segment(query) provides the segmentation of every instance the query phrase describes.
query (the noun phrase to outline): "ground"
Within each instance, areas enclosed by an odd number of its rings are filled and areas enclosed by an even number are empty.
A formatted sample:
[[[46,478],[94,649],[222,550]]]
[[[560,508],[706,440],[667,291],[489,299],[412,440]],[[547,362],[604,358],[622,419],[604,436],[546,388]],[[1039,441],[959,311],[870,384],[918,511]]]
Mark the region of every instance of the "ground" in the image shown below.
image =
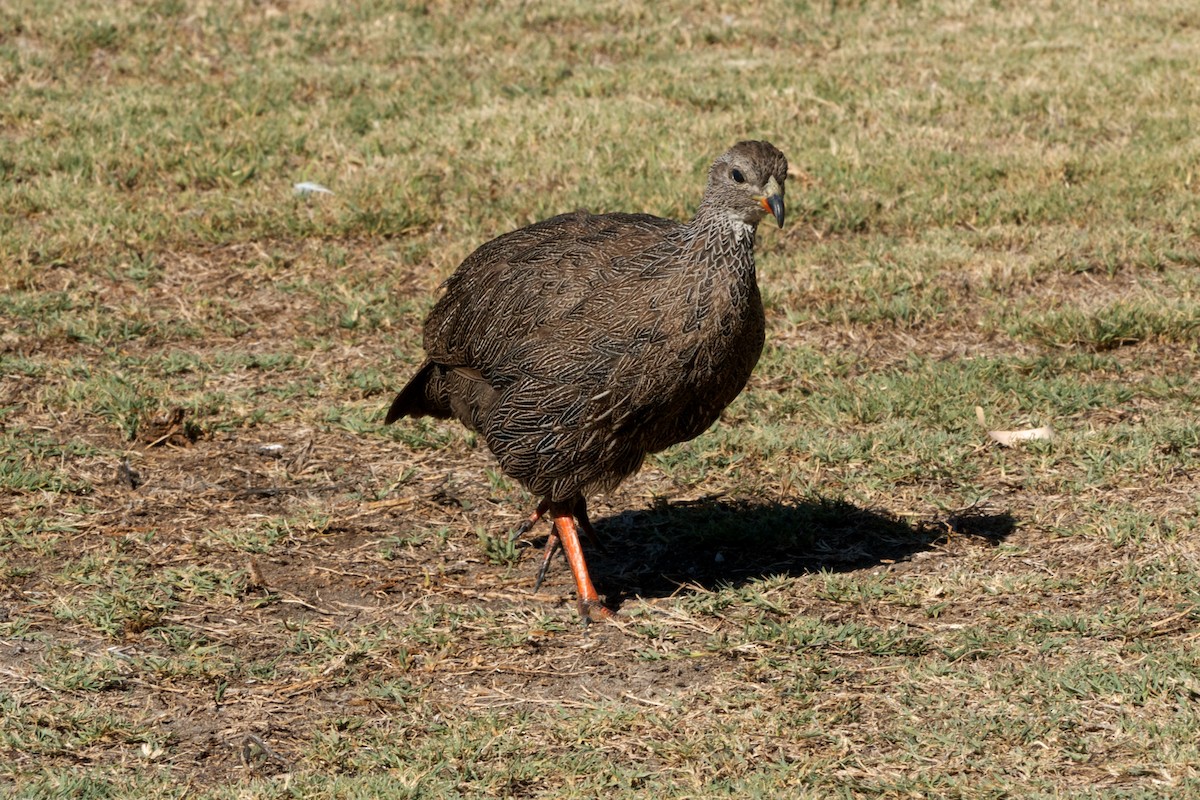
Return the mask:
[[[776,9],[497,4],[481,8],[246,3],[221,9],[164,4],[24,5],[0,14],[0,205],[0,493],[0,784],[19,797],[723,796],[1024,798],[1200,796],[1200,490],[1200,286],[1194,125],[1200,21],[1190,4],[1132,3],[1120,12],[1085,4],[869,3]],[[756,253],[768,318],[768,346],[748,388],[704,436],[649,459],[642,472],[590,505],[601,541],[587,552],[598,589],[619,612],[612,623],[581,625],[565,563],[532,591],[547,524],[514,541],[509,535],[536,504],[459,425],[423,420],[381,425],[388,403],[421,359],[420,326],[443,280],[476,245],[513,227],[580,206],[686,217],[697,202],[708,162],[741,136],[769,137],[791,158],[787,228],[761,230]],[[1045,427],[1053,438],[1002,446],[988,432]],[[327,183],[333,194],[293,194],[298,181]]]

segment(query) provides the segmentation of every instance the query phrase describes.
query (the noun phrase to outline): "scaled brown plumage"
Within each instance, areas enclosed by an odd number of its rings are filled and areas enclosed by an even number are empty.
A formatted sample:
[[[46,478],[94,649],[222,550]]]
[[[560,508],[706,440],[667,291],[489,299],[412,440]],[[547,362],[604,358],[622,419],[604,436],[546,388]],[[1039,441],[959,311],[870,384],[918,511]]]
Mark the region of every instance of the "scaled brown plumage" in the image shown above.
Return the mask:
[[[509,233],[478,247],[450,277],[424,328],[425,363],[392,403],[385,422],[405,416],[454,417],[483,437],[504,471],[543,499],[531,523],[548,511],[556,524],[538,582],[556,545],[561,542],[576,581],[580,613],[585,621],[611,615],[592,586],[578,537],[577,518],[587,532],[586,496],[611,489],[639,469],[645,456],[703,433],[745,386],[764,344],[764,317],[752,249],[757,225],[768,214],[783,225],[787,158],[770,143],[745,140],[714,161],[696,217],[686,224],[642,214],[564,214]]]

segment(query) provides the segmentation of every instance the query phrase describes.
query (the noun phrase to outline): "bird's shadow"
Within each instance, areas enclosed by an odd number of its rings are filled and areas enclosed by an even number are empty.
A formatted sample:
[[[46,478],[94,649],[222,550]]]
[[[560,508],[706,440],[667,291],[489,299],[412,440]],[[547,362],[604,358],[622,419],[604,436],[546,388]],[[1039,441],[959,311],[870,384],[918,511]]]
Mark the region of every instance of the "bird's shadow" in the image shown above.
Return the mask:
[[[599,589],[615,607],[630,596],[661,597],[676,593],[681,586],[694,585],[708,589],[741,585],[763,577],[805,574],[820,571],[847,571],[903,561],[956,535],[973,537],[998,545],[1015,529],[1015,520],[1009,513],[971,509],[916,523],[906,522],[886,512],[861,508],[843,500],[818,498],[792,503],[707,498],[688,502],[660,503],[647,510],[629,511],[595,521],[600,547],[589,551],[588,562]]]

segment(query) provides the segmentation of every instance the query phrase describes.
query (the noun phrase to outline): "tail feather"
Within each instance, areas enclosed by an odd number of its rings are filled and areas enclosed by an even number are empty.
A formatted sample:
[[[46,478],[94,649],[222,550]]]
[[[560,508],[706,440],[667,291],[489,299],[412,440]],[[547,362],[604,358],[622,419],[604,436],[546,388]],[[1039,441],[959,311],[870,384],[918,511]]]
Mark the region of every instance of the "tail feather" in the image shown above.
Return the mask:
[[[450,418],[452,414],[441,389],[441,370],[431,361],[426,361],[420,369],[394,399],[385,418],[385,424],[389,424],[403,417],[413,417],[430,416],[437,418]]]

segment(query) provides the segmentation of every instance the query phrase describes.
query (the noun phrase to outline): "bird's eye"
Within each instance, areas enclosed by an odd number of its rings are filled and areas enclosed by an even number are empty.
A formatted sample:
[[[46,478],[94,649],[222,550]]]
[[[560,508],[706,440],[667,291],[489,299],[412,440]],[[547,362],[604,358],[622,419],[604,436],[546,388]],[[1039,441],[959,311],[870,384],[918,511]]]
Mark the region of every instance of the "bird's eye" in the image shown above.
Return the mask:
[[[741,171],[735,168],[731,172],[731,177],[735,182],[740,184],[745,182],[745,178]]]

